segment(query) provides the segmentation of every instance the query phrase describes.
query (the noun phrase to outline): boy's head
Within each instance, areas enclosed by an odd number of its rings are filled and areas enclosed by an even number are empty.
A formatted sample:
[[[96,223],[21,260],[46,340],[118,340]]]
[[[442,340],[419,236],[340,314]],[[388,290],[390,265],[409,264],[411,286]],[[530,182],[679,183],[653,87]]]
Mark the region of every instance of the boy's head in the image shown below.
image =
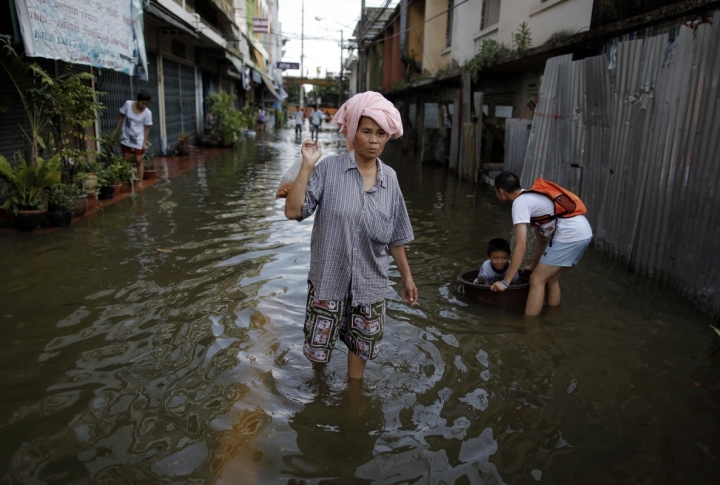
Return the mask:
[[[136,98],[137,102],[137,106],[141,108],[141,110],[143,110],[148,107],[151,101],[151,97],[149,93],[141,89],[138,93]]]
[[[514,173],[507,171],[503,171],[496,177],[494,182],[496,195],[499,200],[503,203],[512,203],[519,193],[521,189],[518,177]]]
[[[487,255],[490,260],[493,267],[494,268],[499,271],[503,270],[507,264],[511,252],[509,243],[507,240],[500,238],[495,238],[488,243]]]

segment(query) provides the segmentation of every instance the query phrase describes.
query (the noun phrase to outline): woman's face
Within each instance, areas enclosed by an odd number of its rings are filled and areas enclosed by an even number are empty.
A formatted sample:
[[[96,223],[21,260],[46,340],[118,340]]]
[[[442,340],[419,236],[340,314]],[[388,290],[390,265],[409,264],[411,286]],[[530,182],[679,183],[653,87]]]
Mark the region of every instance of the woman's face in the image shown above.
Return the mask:
[[[373,159],[379,157],[382,153],[389,138],[388,133],[379,126],[375,121],[368,117],[361,117],[355,136],[355,147],[356,153],[366,159]]]

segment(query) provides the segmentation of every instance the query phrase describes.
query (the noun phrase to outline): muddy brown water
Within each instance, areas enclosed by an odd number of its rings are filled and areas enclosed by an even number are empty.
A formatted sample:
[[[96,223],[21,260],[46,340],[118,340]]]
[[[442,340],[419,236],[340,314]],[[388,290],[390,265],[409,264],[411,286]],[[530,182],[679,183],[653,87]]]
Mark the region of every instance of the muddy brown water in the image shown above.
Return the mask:
[[[397,170],[417,238],[407,248],[421,303],[412,308],[400,301],[399,272],[392,270],[384,348],[378,360],[369,364],[362,389],[346,387],[345,349],[340,344],[324,377],[315,375],[302,354],[302,328],[312,222],[288,222],[274,193],[283,171],[293,163],[299,148],[288,131],[251,141],[236,150],[202,159],[197,169],[164,181],[66,229],[39,236],[0,233],[0,323],[0,473],[3,483],[32,484],[139,483],[172,484],[375,483],[379,484],[524,483],[713,483],[720,470],[720,342],[708,319],[667,289],[627,272],[622,265],[590,250],[577,268],[564,276],[564,307],[527,323],[518,310],[501,310],[473,302],[458,292],[457,273],[480,265],[488,239],[511,235],[510,209],[499,205],[491,191],[460,182],[437,166],[421,166],[391,145],[383,158]],[[336,134],[322,133],[329,154],[344,149]]]

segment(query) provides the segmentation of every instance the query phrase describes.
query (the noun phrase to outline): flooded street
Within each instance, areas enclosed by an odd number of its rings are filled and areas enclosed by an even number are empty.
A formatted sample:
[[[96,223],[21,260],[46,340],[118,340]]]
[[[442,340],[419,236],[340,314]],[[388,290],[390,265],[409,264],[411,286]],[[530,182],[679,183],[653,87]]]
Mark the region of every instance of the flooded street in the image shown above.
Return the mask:
[[[391,143],[383,159],[397,171],[416,235],[407,252],[421,301],[412,308],[401,301],[400,273],[392,266],[385,337],[379,359],[368,365],[362,389],[347,389],[345,347],[340,343],[323,379],[316,376],[301,351],[312,221],[290,222],[283,215],[284,201],[273,198],[282,173],[294,162],[300,147],[288,130],[247,142],[236,150],[208,152],[195,160],[197,168],[165,180],[66,229],[40,235],[0,232],[0,318],[4,334],[0,347],[0,478],[11,484],[153,483],[158,484],[269,484],[289,482],[350,484],[713,483],[720,472],[720,339],[710,327],[711,320],[658,284],[628,273],[623,264],[589,250],[577,268],[563,277],[563,309],[527,323],[520,310],[502,310],[474,303],[458,292],[457,274],[479,266],[491,237],[511,237],[510,209],[499,205],[492,190],[459,182],[439,167],[418,165]],[[340,136],[325,131],[326,155],[346,149]]]

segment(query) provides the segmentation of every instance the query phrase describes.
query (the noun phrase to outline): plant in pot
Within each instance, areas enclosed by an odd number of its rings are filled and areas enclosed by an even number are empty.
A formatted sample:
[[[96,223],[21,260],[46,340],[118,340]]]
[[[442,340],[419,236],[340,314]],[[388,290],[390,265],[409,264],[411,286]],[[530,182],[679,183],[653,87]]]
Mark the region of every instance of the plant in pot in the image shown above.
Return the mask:
[[[110,170],[115,174],[117,182],[119,182],[122,186],[121,191],[127,193],[131,192],[131,186],[134,179],[136,179],[136,171],[132,164],[117,156],[115,160],[107,169]],[[116,189],[116,194],[118,193]]]
[[[190,151],[191,137],[190,135],[185,133],[181,133],[178,138],[178,145],[177,150],[179,156],[185,156],[189,155]]]
[[[144,170],[143,179],[147,180],[151,180],[156,178],[156,174],[155,163],[156,153],[152,150],[148,150],[150,151],[146,151],[143,157]]]
[[[116,189],[115,185],[117,181],[117,175],[111,169],[104,169],[97,172],[98,194],[98,199],[102,200],[113,199]]]
[[[243,113],[237,110],[230,110],[222,120],[220,126],[222,132],[223,144],[225,146],[233,146],[238,142],[243,126]]]
[[[0,176],[6,183],[3,188],[3,193],[8,196],[4,204],[5,210],[15,215],[16,219],[16,229],[23,231],[32,231],[44,227],[47,216],[47,209],[44,191],[47,188],[59,183],[61,179],[61,166],[60,157],[56,155],[47,161],[37,157],[35,166],[28,164],[24,158],[20,157],[20,163],[15,166],[11,165],[5,157],[0,155]]]
[[[49,188],[49,208],[47,216],[51,226],[57,227],[70,226],[75,207],[81,196],[85,195],[83,189],[74,184],[58,183]]]

